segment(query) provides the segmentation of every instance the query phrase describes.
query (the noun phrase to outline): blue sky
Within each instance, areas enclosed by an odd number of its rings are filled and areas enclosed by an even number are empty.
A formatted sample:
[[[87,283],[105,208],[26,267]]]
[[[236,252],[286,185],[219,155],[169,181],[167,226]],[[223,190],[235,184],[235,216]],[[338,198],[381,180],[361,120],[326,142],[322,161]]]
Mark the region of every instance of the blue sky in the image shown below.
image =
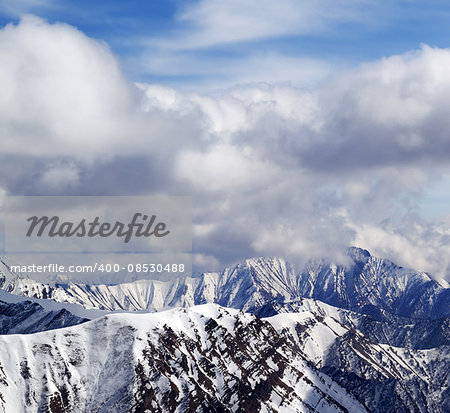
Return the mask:
[[[160,194],[193,196],[194,265],[200,270],[219,268],[250,256],[277,255],[296,261],[324,255],[340,259],[347,245],[357,245],[405,265],[423,269],[450,280],[450,121],[450,5],[443,1],[386,0],[382,3],[364,0],[265,0],[109,1],[3,0],[0,5],[0,124],[2,144],[0,152],[0,195],[137,195]]]
[[[417,49],[422,43],[444,48],[449,46],[450,30],[449,20],[450,5],[444,1],[391,0],[380,2],[362,0],[316,1],[203,1],[102,1],[98,2],[84,1],[29,0],[11,1],[7,0],[0,7],[0,23],[17,22],[21,15],[29,13],[45,18],[48,22],[64,22],[76,27],[90,37],[105,40],[120,59],[123,69],[133,80],[159,83],[191,90],[218,88],[241,82],[258,81],[289,82],[295,85],[309,87],[318,83],[331,72],[368,61]],[[267,63],[277,60],[284,66],[297,66],[298,75],[293,75],[294,69],[281,71],[277,65]],[[249,74],[255,66],[259,68],[252,78]]]

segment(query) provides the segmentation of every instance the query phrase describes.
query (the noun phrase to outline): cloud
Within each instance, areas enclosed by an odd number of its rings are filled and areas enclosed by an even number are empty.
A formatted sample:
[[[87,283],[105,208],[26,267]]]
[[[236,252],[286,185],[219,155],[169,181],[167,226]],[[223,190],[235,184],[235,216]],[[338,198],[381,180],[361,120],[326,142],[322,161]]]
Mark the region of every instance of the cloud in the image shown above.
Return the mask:
[[[25,14],[30,13],[35,13],[38,11],[47,9],[55,7],[55,0],[3,0],[0,4],[0,11],[5,14],[12,17],[20,17]]]
[[[445,279],[449,280],[450,266],[450,223],[448,217],[435,222],[425,222],[419,218],[404,220],[401,225],[394,226],[388,225],[382,227],[368,224],[364,224],[357,228],[357,234],[356,243],[371,249],[372,253],[382,257],[388,257],[399,265],[424,271],[429,273],[445,284]]]
[[[174,114],[169,118],[163,113],[148,110],[143,117],[141,91],[123,75],[118,61],[104,42],[91,39],[73,27],[62,23],[49,24],[35,16],[25,16],[18,25],[10,24],[0,30],[0,53],[3,58],[0,64],[0,127],[2,131],[2,153],[42,157],[67,156],[98,161],[106,160],[118,154],[140,155],[144,153],[150,154],[164,141],[167,147],[167,135],[183,137],[194,123],[185,124],[181,114]],[[178,116],[175,123],[173,116]]]
[[[188,180],[195,188],[201,188],[212,193],[225,191],[240,190],[251,187],[261,188],[266,186],[269,182],[276,183],[279,178],[279,169],[269,161],[264,161],[258,158],[253,149],[249,146],[241,148],[225,144],[218,144],[213,146],[205,152],[190,151],[181,154],[178,160],[176,172],[176,176],[181,180]]]
[[[170,45],[173,47],[183,49],[206,47],[219,44],[252,41],[281,36],[316,33],[325,29],[328,25],[343,21],[359,21],[363,20],[361,7],[364,2],[356,0],[340,0],[336,1],[320,0],[313,2],[293,0],[262,0],[256,3],[250,0],[233,0],[224,2],[219,0],[201,0],[187,5],[178,16],[179,20],[189,27],[187,34]]]
[[[414,164],[428,161],[444,163],[450,147],[447,135],[450,125],[445,113],[449,108],[450,103],[447,97],[450,90],[450,82],[445,72],[450,63],[450,50],[440,49],[423,46],[420,50],[388,58],[366,65],[337,79],[330,88],[322,91],[322,102],[326,103],[324,115],[328,118],[328,131],[324,130],[322,134],[322,142],[310,149],[319,155],[312,158],[322,168],[330,156],[336,156],[342,167],[355,166],[362,164],[366,167],[385,165]],[[333,144],[329,145],[329,135],[334,135]],[[352,152],[359,155],[352,157]]]
[[[41,178],[43,184],[52,188],[56,188],[60,189],[69,186],[75,186],[79,182],[80,176],[79,177],[80,172],[77,166],[72,162],[67,163],[59,162],[54,164],[49,165],[44,172]]]
[[[182,79],[179,86],[188,91],[208,91],[228,88],[240,84],[247,84],[264,82],[269,83],[290,84],[307,88],[311,88],[322,82],[339,64],[332,64],[322,59],[304,57],[288,56],[278,52],[270,51],[260,52],[254,51],[244,56],[228,56],[214,57],[180,53],[165,49],[155,52],[142,54],[137,65],[142,68],[143,72],[155,77]],[[191,79],[188,83],[185,78]]]
[[[73,27],[60,23],[51,25],[35,17],[27,16],[16,26],[11,24],[0,30],[0,52],[2,59],[0,66],[0,127],[3,132],[3,152],[38,155],[86,155],[92,152],[98,154],[100,150],[108,157],[108,147],[120,146],[124,137],[123,124],[132,120],[130,116],[134,103],[133,89],[123,76],[117,61],[110,51],[106,44],[90,39]],[[128,127],[132,132],[132,123]]]
[[[286,86],[253,85],[238,87],[214,95],[202,96],[177,94],[164,108],[195,107],[205,117],[203,129],[207,137],[201,149],[180,153],[177,178],[191,185],[191,189],[204,202],[203,213],[198,219],[202,224],[215,223],[216,230],[198,238],[199,246],[208,250],[209,255],[258,254],[280,254],[299,261],[309,256],[329,255],[342,260],[343,245],[355,243],[386,256],[444,277],[448,272],[445,256],[445,240],[434,231],[429,231],[426,241],[433,247],[425,248],[422,239],[424,222],[416,214],[422,191],[440,176],[448,172],[447,160],[449,151],[447,135],[449,127],[446,115],[449,83],[444,71],[450,66],[449,51],[423,46],[420,50],[366,64],[357,69],[338,74],[325,85],[311,92]],[[231,243],[232,238],[241,240],[239,246],[233,249]],[[371,227],[386,235],[380,238],[367,234],[376,234]],[[441,222],[437,227],[446,232],[446,222]],[[223,224],[230,217],[235,226]],[[251,157],[245,157],[247,148],[251,148]],[[222,251],[214,251],[214,245],[221,245]],[[228,251],[223,251],[223,243],[227,243]]]
[[[424,46],[420,50],[365,64],[353,70],[337,73],[325,83],[308,90],[280,84],[256,83],[238,86],[213,93],[186,93],[159,85],[134,84],[121,73],[119,61],[104,43],[89,38],[73,27],[63,24],[51,24],[28,16],[17,25],[10,25],[0,31],[0,54],[5,57],[0,63],[0,127],[2,135],[0,184],[10,194],[124,195],[151,194],[193,195],[194,263],[219,267],[256,255],[281,255],[298,264],[309,258],[327,256],[340,261],[347,246],[355,243],[409,266],[414,266],[448,278],[447,246],[450,224],[448,220],[426,221],[417,213],[421,194],[429,185],[448,173],[450,82],[446,74],[450,67],[450,50]]]
[[[226,88],[238,84],[257,82],[272,82],[289,83],[303,87],[314,87],[331,72],[342,65],[341,56],[324,58],[319,55],[314,56],[305,49],[305,38],[316,38],[338,32],[344,24],[371,26],[374,21],[373,15],[385,10],[362,0],[317,0],[313,2],[301,0],[264,0],[256,2],[250,0],[238,1],[201,0],[182,3],[165,33],[155,36],[143,36],[135,42],[143,47],[129,62],[134,68],[149,77],[192,91]],[[280,38],[283,42],[280,48]]]

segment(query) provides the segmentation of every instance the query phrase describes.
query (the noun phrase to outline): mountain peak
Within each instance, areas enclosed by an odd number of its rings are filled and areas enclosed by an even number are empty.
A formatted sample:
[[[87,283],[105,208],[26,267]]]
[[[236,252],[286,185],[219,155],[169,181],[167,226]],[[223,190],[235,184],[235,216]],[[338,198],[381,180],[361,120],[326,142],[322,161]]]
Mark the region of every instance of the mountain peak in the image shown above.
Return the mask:
[[[352,246],[347,249],[347,255],[356,263],[363,263],[363,264],[367,263],[367,262],[371,256],[371,255],[368,250],[360,248],[355,246]]]
[[[86,308],[95,308],[105,310],[125,310],[130,311],[167,309],[177,306],[187,307],[207,303],[212,303],[256,313],[269,303],[280,303],[301,297],[317,299],[331,305],[376,316],[381,310],[402,316],[434,319],[450,315],[450,291],[424,273],[400,267],[388,260],[372,256],[368,251],[357,247],[350,247],[347,252],[353,261],[353,265],[337,265],[323,260],[309,263],[302,272],[297,271],[283,259],[274,257],[262,257],[249,259],[216,273],[203,273],[196,277],[182,277],[173,281],[144,280],[112,285],[86,285],[71,283],[49,285],[25,278],[5,279],[0,287],[15,294],[38,298],[47,298],[62,302],[80,304]]]

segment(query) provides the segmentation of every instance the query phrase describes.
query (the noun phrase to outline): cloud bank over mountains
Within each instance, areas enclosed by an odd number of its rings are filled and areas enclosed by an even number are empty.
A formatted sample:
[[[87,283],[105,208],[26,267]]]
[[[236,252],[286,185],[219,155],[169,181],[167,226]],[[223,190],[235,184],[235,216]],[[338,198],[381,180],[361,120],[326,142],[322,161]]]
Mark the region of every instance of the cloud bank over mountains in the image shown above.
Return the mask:
[[[423,46],[418,50],[368,63],[333,75],[322,86],[307,90],[279,84],[253,83],[203,94],[187,93],[156,84],[135,83],[124,75],[119,60],[104,42],[90,38],[72,26],[60,23],[52,24],[28,15],[16,25],[9,25],[0,30],[0,75],[1,187],[7,194],[70,194],[123,195],[155,193],[193,196],[195,264],[202,270],[213,269],[254,255],[279,255],[296,262],[312,257],[342,258],[347,246],[356,244],[402,264],[427,271],[438,277],[450,278],[449,217],[422,218],[418,204],[425,188],[448,174],[450,89],[450,50]]]

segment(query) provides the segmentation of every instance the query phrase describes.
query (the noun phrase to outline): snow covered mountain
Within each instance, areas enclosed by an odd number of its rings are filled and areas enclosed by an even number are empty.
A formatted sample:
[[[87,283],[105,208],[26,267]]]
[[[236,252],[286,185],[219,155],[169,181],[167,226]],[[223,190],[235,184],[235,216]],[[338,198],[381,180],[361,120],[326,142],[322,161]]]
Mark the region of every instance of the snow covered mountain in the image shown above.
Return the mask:
[[[258,309],[257,315],[265,317],[283,313],[293,313],[311,311],[321,317],[331,316],[346,325],[360,331],[374,342],[399,347],[403,347],[415,349],[427,349],[450,344],[450,318],[432,319],[434,320],[398,316],[383,310],[378,313],[377,317],[331,306],[318,300],[306,298],[302,298],[282,303],[272,302]]]
[[[139,314],[112,314],[70,327],[23,336],[0,335],[0,404],[5,412],[28,411],[72,412],[170,411],[365,412],[385,413],[396,412],[444,413],[450,411],[450,324],[449,311],[448,290],[424,273],[401,268],[389,261],[373,257],[366,251],[354,248],[348,250],[354,264],[347,267],[328,264],[324,261],[310,262],[305,270],[298,273],[282,259],[251,259],[217,273],[207,273],[170,282],[147,280],[115,285],[44,284],[10,272],[7,265],[0,266],[0,297],[6,318],[0,314],[0,327],[5,326],[3,333],[28,333],[82,322],[84,308],[87,318],[99,317],[103,310],[154,311],[172,307],[182,307],[163,312]],[[19,294],[39,303],[17,302],[20,298],[9,293]],[[76,315],[57,311],[73,307]]]
[[[82,305],[86,308],[97,308],[111,311],[116,310],[134,311],[139,310],[159,310],[179,306],[187,307],[210,302],[215,302],[226,307],[238,308],[247,311],[251,311],[272,300],[283,300],[298,297],[299,289],[299,276],[295,276],[291,268],[281,259],[260,258],[247,260],[243,263],[226,269],[218,273],[204,273],[195,277],[183,277],[173,281],[167,282],[155,280],[141,280],[123,284],[109,285],[100,284],[96,285],[77,284],[70,282],[66,284],[44,284],[21,275],[14,274],[9,271],[9,267],[5,263],[0,270],[0,288],[14,294],[43,299],[52,299],[59,302],[73,303]]]
[[[318,302],[309,301],[304,303],[302,311],[295,313],[283,313],[266,319],[282,334],[297,345],[301,353],[317,368],[328,375],[358,398],[372,412],[448,412],[450,407],[450,349],[448,345],[426,350],[412,350],[376,343],[357,330],[341,323],[335,316],[339,316],[340,309],[322,305]]]
[[[344,389],[309,363],[291,340],[276,331],[269,322],[263,321],[252,315],[210,304],[190,309],[179,309],[153,314],[114,314],[73,327],[25,336],[0,336],[0,406],[7,412],[127,412],[131,411],[166,412],[232,412],[368,412],[366,408]]]
[[[330,315],[319,315],[314,307],[295,313],[283,313],[266,319],[213,304],[149,314],[112,314],[77,326],[25,336],[0,336],[0,404],[6,412],[31,412],[38,411],[61,412],[126,412],[131,411],[170,412],[198,411],[277,412],[447,412],[449,407],[449,380],[450,346],[429,350],[408,350],[374,343],[358,331],[343,324],[333,316],[338,309],[329,308]]]
[[[299,296],[315,298],[332,305],[376,316],[380,315],[380,309],[402,316],[409,317],[435,319],[450,316],[450,289],[443,286],[424,272],[402,268],[388,260],[371,256],[368,251],[353,247],[347,251],[354,264],[348,268],[328,264],[324,261],[310,262],[301,277]]]
[[[0,300],[0,334],[27,334],[55,329],[79,324],[89,320],[87,319],[78,317],[63,308],[56,311],[45,310],[40,304],[28,301],[24,301],[17,303],[8,303]]]
[[[204,273],[194,277],[183,277],[171,282],[145,280],[113,285],[89,285],[70,283],[53,285],[40,283],[25,277],[9,273],[6,265],[0,269],[0,288],[15,294],[38,298],[49,298],[59,302],[75,303],[85,307],[109,310],[158,310],[179,306],[185,307],[212,302],[228,307],[256,313],[269,303],[281,303],[301,297],[314,298],[334,306],[369,315],[380,320],[384,319],[383,311],[405,317],[427,319],[438,319],[450,316],[450,289],[444,287],[425,273],[396,266],[391,261],[371,256],[367,251],[357,248],[349,248],[349,255],[353,262],[349,267],[335,265],[324,260],[309,262],[305,270],[299,273],[283,260],[278,258],[266,258],[250,259],[217,273]]]

